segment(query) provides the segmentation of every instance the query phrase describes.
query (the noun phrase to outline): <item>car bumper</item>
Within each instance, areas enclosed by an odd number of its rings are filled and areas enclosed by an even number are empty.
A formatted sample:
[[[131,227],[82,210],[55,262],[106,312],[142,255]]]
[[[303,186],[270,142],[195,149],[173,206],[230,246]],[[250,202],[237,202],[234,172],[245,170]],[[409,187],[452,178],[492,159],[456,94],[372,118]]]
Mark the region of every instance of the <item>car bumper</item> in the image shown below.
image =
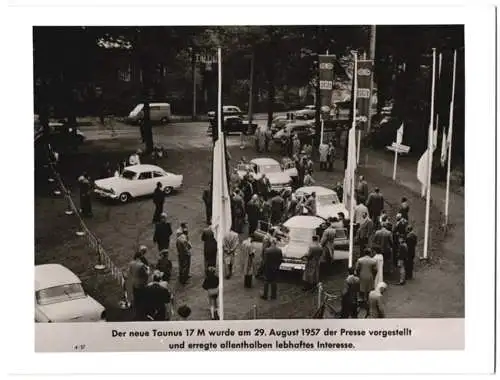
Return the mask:
[[[98,189],[95,189],[94,192],[95,195],[100,198],[117,199],[119,198],[118,194],[106,192],[102,190]]]
[[[285,262],[280,265],[280,270],[283,271],[304,271],[305,269],[305,263],[299,263]]]
[[[288,184],[289,185],[271,185],[271,189],[274,191],[281,191],[283,190],[292,191],[292,186]]]

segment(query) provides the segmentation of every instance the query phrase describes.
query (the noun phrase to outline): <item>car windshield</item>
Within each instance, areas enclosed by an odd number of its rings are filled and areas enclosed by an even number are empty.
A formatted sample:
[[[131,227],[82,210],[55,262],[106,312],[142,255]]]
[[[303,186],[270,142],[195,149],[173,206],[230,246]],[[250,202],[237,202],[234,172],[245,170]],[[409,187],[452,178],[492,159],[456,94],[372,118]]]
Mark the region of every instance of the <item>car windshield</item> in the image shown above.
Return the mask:
[[[128,170],[126,170],[122,173],[121,177],[127,179],[131,180],[135,178],[136,174],[135,172]]]
[[[138,104],[130,113],[130,115],[136,115],[142,110],[143,106],[143,104]]]
[[[36,300],[39,305],[46,305],[68,301],[78,299],[85,298],[86,296],[82,286],[80,283],[76,283],[72,284],[66,284],[45,289],[42,289],[36,292]]]
[[[253,171],[252,168],[252,166],[248,164],[238,164],[237,169],[238,171],[242,171],[244,172],[249,171]]]
[[[272,173],[281,172],[281,168],[280,165],[276,164],[271,164],[267,165],[264,165],[260,166],[260,171],[264,173]]]
[[[290,228],[289,231],[289,241],[296,242],[309,243],[312,241],[313,231],[312,229],[306,228]]]
[[[321,206],[328,206],[326,205],[336,204],[340,203],[338,198],[336,194],[332,193],[333,194],[317,195],[316,197],[317,203]]]

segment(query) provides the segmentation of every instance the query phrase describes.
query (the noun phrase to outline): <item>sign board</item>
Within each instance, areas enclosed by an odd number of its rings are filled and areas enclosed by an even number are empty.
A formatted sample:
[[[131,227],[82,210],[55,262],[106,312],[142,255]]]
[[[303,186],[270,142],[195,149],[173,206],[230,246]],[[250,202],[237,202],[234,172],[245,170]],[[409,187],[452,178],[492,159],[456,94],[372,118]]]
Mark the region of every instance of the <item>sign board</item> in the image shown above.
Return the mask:
[[[335,55],[319,55],[319,80],[320,94],[321,106],[326,106],[331,107],[331,102],[333,90],[334,74],[334,63],[336,58]]]
[[[373,77],[373,61],[369,60],[358,60],[357,79],[358,86],[357,89],[357,111],[358,129],[365,130],[370,116],[371,98],[371,88],[370,90],[372,75]]]
[[[410,147],[402,144],[392,143],[392,145],[391,146],[387,146],[386,149],[395,152],[405,154],[409,153],[410,149]]]

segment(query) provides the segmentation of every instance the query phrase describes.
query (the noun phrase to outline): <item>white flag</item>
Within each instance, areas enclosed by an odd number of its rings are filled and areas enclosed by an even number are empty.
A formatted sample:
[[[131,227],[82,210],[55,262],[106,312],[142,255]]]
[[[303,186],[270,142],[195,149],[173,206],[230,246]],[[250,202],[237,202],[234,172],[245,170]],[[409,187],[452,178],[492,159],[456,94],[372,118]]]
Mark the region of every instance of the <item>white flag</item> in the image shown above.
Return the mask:
[[[225,149],[225,140],[222,134],[219,134],[217,140],[214,145],[213,158],[213,169],[212,192],[212,228],[217,242],[219,255],[222,251],[222,244],[224,235],[231,230],[231,211],[229,190],[227,180]]]
[[[441,147],[441,155],[440,159],[441,163],[441,166],[444,167],[447,159],[448,141],[447,137],[446,132],[447,131],[443,130],[442,142]]]
[[[357,166],[356,139],[356,131],[355,127],[351,127],[349,131],[348,142],[347,166],[345,171],[343,191],[343,202],[347,210],[350,210],[351,195],[354,190],[352,187],[353,180],[355,175],[355,171]]]
[[[432,146],[433,152],[435,151],[437,147],[438,133],[438,128],[436,128],[433,132]]]
[[[403,122],[398,130],[397,129],[396,144],[400,145],[401,143],[402,145],[404,129],[404,124]]]
[[[417,178],[421,184],[422,188],[421,189],[421,193],[422,197],[425,196],[426,188],[427,190],[428,174],[428,161],[429,153],[428,155],[429,150],[427,149],[423,154],[419,160],[418,162],[417,171]]]

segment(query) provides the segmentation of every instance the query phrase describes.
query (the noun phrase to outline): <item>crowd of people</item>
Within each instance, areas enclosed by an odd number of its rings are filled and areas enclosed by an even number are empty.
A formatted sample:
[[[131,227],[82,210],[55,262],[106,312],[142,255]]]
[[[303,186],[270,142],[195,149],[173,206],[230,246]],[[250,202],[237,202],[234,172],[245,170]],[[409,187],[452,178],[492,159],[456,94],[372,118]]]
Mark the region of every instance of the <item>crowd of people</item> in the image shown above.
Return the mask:
[[[299,187],[313,185],[314,164],[311,145],[301,142],[295,134],[283,151],[291,154],[297,174],[292,184],[292,189],[274,190],[265,174],[257,179],[249,170],[242,176],[235,169],[230,175],[231,209],[231,230],[224,236],[223,245],[224,278],[229,281],[233,276],[238,255],[244,288],[251,288],[255,277],[262,279],[264,283],[261,299],[276,299],[278,274],[283,260],[283,253],[279,245],[278,226],[295,215],[316,215],[316,193],[298,196],[293,191]],[[370,316],[380,318],[385,316],[381,300],[387,285],[384,278],[397,276],[397,284],[403,285],[412,278],[417,238],[409,222],[409,205],[407,199],[403,198],[395,220],[391,221],[385,210],[385,202],[381,190],[375,187],[371,193],[366,180],[360,175],[356,190],[356,205],[352,216],[355,236],[355,251],[354,264],[345,281],[342,299],[342,317],[353,317],[361,302],[368,307]],[[173,268],[169,253],[173,229],[164,210],[165,196],[162,185],[158,183],[153,195],[154,210],[152,220],[154,227],[153,241],[157,246],[159,253],[157,263],[148,263],[144,255],[148,249],[144,246],[139,247],[126,271],[127,292],[137,320],[170,320],[173,315],[174,296],[172,288]],[[334,251],[335,228],[349,229],[350,221],[342,212],[335,217],[326,220],[304,253],[305,268],[303,278],[304,291],[317,289],[322,267],[330,268]],[[219,280],[217,269],[217,243],[211,227],[212,211],[212,192],[210,182],[201,196],[206,208],[206,227],[202,232],[203,251],[205,278],[202,285],[207,294],[211,319],[218,319],[217,303]],[[181,285],[186,285],[190,278],[192,247],[190,234],[186,223],[181,223],[175,234],[175,248],[177,252],[178,280]],[[92,181],[86,172],[79,177],[81,210],[83,216],[92,216],[91,198]],[[333,170],[335,155],[335,139],[319,146],[319,170]],[[102,175],[119,175],[126,165],[140,164],[142,152],[136,151],[113,172],[110,165],[106,164]],[[338,182],[333,188],[341,200],[343,194],[342,185]],[[262,244],[257,244],[255,232],[259,229],[263,233]],[[239,166],[250,164],[244,157],[239,161]],[[269,149],[264,140],[262,150]]]

